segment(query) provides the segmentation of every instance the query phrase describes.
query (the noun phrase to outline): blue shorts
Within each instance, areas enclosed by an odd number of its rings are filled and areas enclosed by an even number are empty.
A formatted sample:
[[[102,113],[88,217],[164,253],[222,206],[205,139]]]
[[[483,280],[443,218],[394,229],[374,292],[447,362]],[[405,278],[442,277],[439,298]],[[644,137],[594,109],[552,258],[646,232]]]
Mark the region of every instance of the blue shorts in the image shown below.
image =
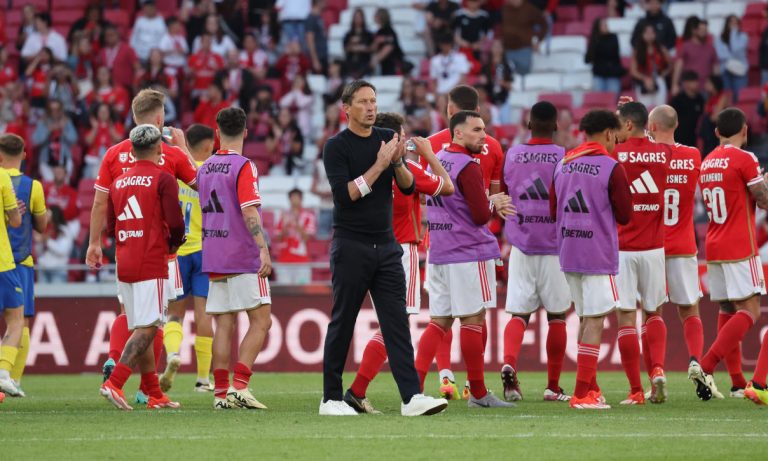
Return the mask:
[[[24,315],[26,317],[32,317],[35,315],[34,292],[34,281],[35,275],[34,268],[19,264],[17,264],[16,269],[21,285],[23,293]]]
[[[5,309],[21,307],[24,303],[22,284],[21,283],[16,269],[0,272],[0,312]]]
[[[208,298],[209,282],[208,275],[202,272],[202,250],[185,256],[177,256],[179,270],[181,277],[184,290],[184,294],[178,297],[176,300],[185,299],[191,292],[192,296]]]

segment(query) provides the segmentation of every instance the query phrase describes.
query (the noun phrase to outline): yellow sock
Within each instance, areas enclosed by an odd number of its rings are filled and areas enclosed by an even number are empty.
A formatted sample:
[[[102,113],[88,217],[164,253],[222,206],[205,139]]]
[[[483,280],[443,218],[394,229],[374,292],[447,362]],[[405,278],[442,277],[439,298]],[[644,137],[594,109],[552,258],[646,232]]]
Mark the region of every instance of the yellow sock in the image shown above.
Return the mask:
[[[183,330],[182,325],[178,322],[172,321],[165,324],[164,329],[164,337],[163,341],[167,354],[179,353],[179,352],[183,338]]]
[[[10,372],[14,365],[19,349],[16,347],[2,345],[4,346],[0,346],[0,370],[4,370]]]
[[[22,333],[17,355],[14,364],[10,373],[12,379],[17,382],[20,382],[25,369],[27,358],[29,352],[30,338],[30,332],[28,327],[24,327]]]
[[[203,380],[208,380],[209,378],[212,356],[212,348],[213,338],[211,337],[196,336],[195,341],[195,349],[197,364],[197,378]]]

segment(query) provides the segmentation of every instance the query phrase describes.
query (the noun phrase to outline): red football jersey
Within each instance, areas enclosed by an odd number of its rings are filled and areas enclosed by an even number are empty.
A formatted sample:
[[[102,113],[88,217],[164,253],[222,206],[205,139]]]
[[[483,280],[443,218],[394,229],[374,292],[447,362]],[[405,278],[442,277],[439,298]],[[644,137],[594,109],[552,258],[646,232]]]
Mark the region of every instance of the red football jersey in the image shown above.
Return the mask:
[[[486,136],[486,143],[483,147],[483,152],[474,156],[480,159],[480,164],[483,174],[486,191],[490,189],[492,183],[500,186],[504,161],[504,153],[499,142],[491,136]],[[445,129],[428,137],[434,153],[438,152],[452,143],[452,137],[449,129]],[[426,161],[420,158],[420,162],[423,168],[427,167]]]
[[[665,256],[695,256],[697,252],[693,218],[695,202],[695,194],[701,167],[701,155],[698,149],[680,144],[676,144],[672,146],[672,156],[666,178],[666,189],[664,194]]]
[[[97,190],[107,193],[114,180],[135,165],[135,159],[131,151],[132,147],[130,140],[125,140],[108,149],[104,155],[94,187]],[[196,169],[188,157],[180,148],[163,143],[159,166],[174,177],[191,186],[196,182]]]
[[[118,176],[110,187],[107,217],[108,235],[115,238],[116,245],[117,276],[119,281],[129,283],[162,278],[168,278],[168,268],[169,246],[178,247],[183,241],[185,226],[178,198],[178,183],[173,177],[154,163],[149,161],[140,161],[127,172]]]
[[[216,72],[224,67],[224,61],[222,57],[214,53],[205,53],[201,51],[190,56],[188,62],[190,73],[193,77],[192,81],[193,85],[193,89],[200,91],[206,90],[214,81]]]
[[[747,187],[764,181],[758,161],[754,154],[731,145],[724,145],[716,148],[706,157],[701,166],[700,185],[709,220],[709,224],[706,237],[706,256],[708,262],[732,262],[748,259],[758,254],[755,236],[755,202]]]
[[[619,249],[623,251],[639,251],[664,248],[664,194],[667,173],[672,155],[670,146],[656,143],[647,138],[630,138],[623,143],[617,145],[612,156],[623,166],[630,184],[630,190],[632,194],[633,208],[632,217],[628,225],[618,225]]]
[[[404,195],[393,182],[393,225],[395,237],[399,243],[418,243],[423,237],[421,233],[421,209],[420,194],[435,196],[439,194],[443,186],[443,179],[427,171],[414,161],[407,160],[409,168],[414,177],[415,185],[415,192],[410,195]]]

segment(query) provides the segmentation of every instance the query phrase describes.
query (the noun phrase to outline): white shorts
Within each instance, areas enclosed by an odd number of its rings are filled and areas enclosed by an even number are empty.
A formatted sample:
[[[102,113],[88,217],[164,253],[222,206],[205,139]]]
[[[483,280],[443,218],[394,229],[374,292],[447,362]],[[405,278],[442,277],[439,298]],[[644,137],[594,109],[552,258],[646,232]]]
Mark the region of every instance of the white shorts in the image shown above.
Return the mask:
[[[402,263],[405,274],[406,288],[406,310],[408,314],[418,314],[421,306],[421,287],[418,249],[418,245],[414,243],[401,244],[403,250]]]
[[[756,256],[746,260],[732,263],[708,263],[708,282],[711,301],[741,301],[749,298],[756,294],[766,294],[764,274],[760,257]]]
[[[560,314],[565,312],[569,309],[571,302],[571,296],[567,281],[560,268],[559,257],[555,255],[527,255],[512,245],[510,252],[508,271],[507,296],[505,309],[508,313],[525,315],[530,314],[543,305],[547,313]]]
[[[490,260],[479,262],[471,262],[439,265],[429,264],[428,281],[430,287],[429,306],[430,316],[434,318],[469,317],[481,313],[484,309],[496,307],[496,283],[495,260]]]
[[[641,251],[619,251],[619,272],[616,277],[621,305],[619,309],[627,311],[635,310],[639,301],[642,301],[643,309],[648,312],[654,312],[667,301],[666,290],[665,263],[664,248]]]
[[[182,279],[180,273],[178,263],[176,258],[168,261],[168,275],[167,284],[168,282],[167,291],[169,300],[172,301],[184,294]]]
[[[579,317],[597,317],[604,316],[620,306],[618,293],[615,276],[611,275],[595,275],[569,272],[564,274],[568,284],[575,307],[575,311]]]
[[[702,295],[699,279],[698,266],[698,259],[694,256],[689,257],[670,257],[666,258],[665,263],[667,286],[667,291],[670,302],[680,306],[692,306],[698,303]]]
[[[144,281],[129,283],[118,281],[118,292],[124,306],[129,330],[137,328],[155,326],[161,326],[165,321],[166,310],[168,301],[166,293],[166,279],[154,279]]]
[[[234,276],[209,282],[209,293],[206,304],[206,313],[211,314],[223,314],[255,309],[262,306],[271,304],[271,294],[268,280],[255,274],[239,274]]]

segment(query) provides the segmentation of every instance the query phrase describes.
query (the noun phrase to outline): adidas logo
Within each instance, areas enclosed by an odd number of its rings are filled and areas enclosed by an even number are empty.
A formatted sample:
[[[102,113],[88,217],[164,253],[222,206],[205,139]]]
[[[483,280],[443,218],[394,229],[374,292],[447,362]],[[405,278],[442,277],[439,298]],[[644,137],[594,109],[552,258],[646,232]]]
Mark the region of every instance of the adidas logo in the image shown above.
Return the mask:
[[[630,189],[633,194],[637,193],[641,194],[648,193],[658,193],[659,190],[650,172],[646,170],[636,179],[630,184]]]
[[[134,219],[143,219],[143,215],[136,197],[133,195],[128,198],[128,202],[124,208],[123,212],[117,217],[118,221],[124,221]]]
[[[532,184],[526,187],[526,191],[518,197],[522,200],[548,200],[549,198],[548,191],[542,179],[537,177]]]
[[[564,209],[565,212],[582,213],[589,213],[589,210],[584,199],[583,195],[581,190],[578,190],[574,196],[568,200],[568,205]]]
[[[223,208],[221,205],[217,195],[216,190],[212,190],[210,198],[206,206],[201,209],[202,213],[223,213]]]

